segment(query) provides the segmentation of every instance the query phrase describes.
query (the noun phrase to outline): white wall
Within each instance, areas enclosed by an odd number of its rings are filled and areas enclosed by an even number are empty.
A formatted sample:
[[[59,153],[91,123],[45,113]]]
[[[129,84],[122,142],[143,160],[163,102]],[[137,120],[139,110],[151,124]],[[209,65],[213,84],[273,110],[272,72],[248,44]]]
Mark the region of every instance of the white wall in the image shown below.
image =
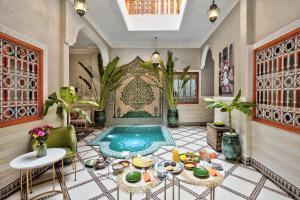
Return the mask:
[[[184,122],[208,122],[213,121],[213,112],[206,109],[207,103],[200,97],[201,91],[200,92],[201,86],[199,89],[199,104],[195,104],[187,105],[189,104],[178,105],[179,115],[179,122],[183,123]],[[167,51],[169,50],[173,52],[173,56],[175,60],[175,66],[176,70],[180,70],[189,65],[191,70],[200,70],[200,49],[158,49],[163,60],[166,61],[167,55]],[[117,56],[120,57],[120,65],[126,64],[130,62],[138,56],[145,61],[149,60],[154,50],[149,48],[143,49],[129,49],[111,49],[110,56],[111,54],[111,59]],[[201,83],[200,74],[199,75],[199,83]]]

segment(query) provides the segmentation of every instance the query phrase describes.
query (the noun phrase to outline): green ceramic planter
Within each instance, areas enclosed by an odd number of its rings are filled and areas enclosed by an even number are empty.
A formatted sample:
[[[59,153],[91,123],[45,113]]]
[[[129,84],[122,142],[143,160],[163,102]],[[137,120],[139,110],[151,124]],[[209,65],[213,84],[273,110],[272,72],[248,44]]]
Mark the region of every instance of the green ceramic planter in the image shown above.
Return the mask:
[[[167,115],[168,126],[171,127],[177,127],[178,125],[178,112],[177,108],[176,110],[173,110],[169,109]]]
[[[94,110],[94,122],[99,126],[104,127],[105,125],[106,117],[104,109],[103,111],[96,110],[95,112]]]
[[[222,147],[222,152],[228,161],[229,160],[235,161],[240,157],[241,153],[241,147],[240,143],[239,134],[234,133],[232,134],[231,134],[227,132],[223,134]]]

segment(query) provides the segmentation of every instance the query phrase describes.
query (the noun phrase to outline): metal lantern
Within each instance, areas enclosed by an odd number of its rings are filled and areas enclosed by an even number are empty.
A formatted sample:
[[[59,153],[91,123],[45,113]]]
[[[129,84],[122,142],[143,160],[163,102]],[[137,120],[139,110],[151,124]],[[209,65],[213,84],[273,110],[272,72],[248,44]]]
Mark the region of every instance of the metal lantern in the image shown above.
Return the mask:
[[[153,65],[153,66],[158,67],[160,63],[160,58],[161,60],[160,55],[160,54],[157,50],[156,48],[155,50],[152,54],[151,60]],[[157,37],[155,37],[155,46],[157,46]]]
[[[86,13],[87,9],[88,5],[87,7],[87,4],[86,0],[74,0],[74,8],[79,15],[82,16]]]
[[[220,10],[217,5],[216,5],[214,0],[213,1],[213,2],[208,11],[208,17],[211,23],[212,21],[212,23],[215,22],[220,14]]]
[[[158,67],[160,63],[160,55],[158,51],[156,50],[155,50],[152,55],[151,59],[152,63],[155,67]]]

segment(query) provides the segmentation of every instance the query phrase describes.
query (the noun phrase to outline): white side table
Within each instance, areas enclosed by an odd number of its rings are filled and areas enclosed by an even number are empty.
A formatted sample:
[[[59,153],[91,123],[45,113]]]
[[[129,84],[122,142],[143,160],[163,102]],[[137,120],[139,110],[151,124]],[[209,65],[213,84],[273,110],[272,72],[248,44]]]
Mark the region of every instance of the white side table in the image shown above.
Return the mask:
[[[47,150],[47,155],[43,157],[37,158],[37,153],[36,151],[24,154],[16,158],[10,162],[10,165],[13,169],[20,170],[20,175],[21,197],[22,200],[22,188],[23,190],[22,183],[22,172],[26,170],[26,193],[25,200],[29,199],[28,193],[29,183],[29,175],[31,180],[30,185],[30,191],[32,192],[32,177],[31,171],[34,169],[40,168],[48,165],[52,165],[53,186],[53,190],[46,192],[42,193],[31,198],[32,199],[34,199],[39,197],[48,193],[57,192],[61,192],[63,195],[64,199],[66,198],[65,193],[63,187],[61,187],[61,190],[55,190],[55,169],[54,164],[59,161],[61,161],[62,169],[62,181],[64,184],[64,168],[63,159],[66,154],[66,150],[59,148],[50,148],[48,149]]]

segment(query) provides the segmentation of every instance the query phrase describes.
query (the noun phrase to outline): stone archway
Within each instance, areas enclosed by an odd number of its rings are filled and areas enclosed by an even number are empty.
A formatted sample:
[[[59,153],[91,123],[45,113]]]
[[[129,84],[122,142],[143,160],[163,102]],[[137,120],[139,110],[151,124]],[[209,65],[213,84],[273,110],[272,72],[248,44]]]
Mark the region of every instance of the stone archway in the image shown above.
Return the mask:
[[[214,62],[211,49],[209,45],[206,45],[203,51],[201,62],[201,96],[214,96]]]

